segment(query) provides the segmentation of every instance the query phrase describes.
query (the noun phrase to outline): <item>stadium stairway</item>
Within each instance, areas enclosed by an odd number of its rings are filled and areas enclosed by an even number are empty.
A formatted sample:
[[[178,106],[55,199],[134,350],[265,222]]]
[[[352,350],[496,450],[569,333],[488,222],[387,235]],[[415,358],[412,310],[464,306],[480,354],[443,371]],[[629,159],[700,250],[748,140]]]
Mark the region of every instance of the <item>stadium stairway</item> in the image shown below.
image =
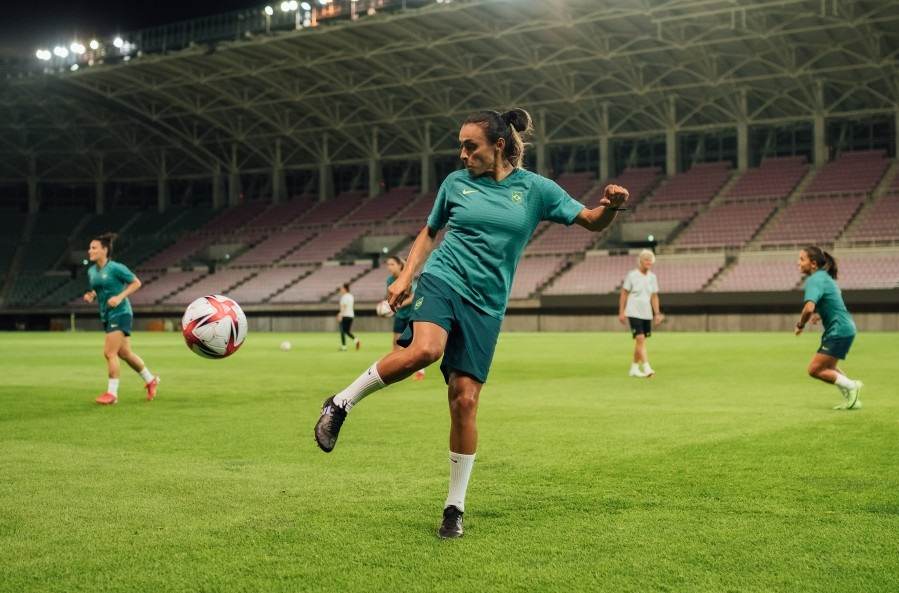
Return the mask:
[[[294,279],[268,295],[263,301],[267,303],[280,294],[286,291],[316,271],[322,266],[316,265],[308,268],[305,273],[300,273]],[[296,268],[302,272],[303,268]]]
[[[769,228],[773,227],[782,216],[786,206],[799,200],[816,174],[816,170],[811,166],[806,174],[787,197],[774,211],[758,229],[748,243],[743,247],[742,251],[756,251],[760,249],[760,243],[762,238]]]
[[[704,204],[700,205],[696,213],[686,224],[675,230],[673,234],[668,237],[666,247],[661,250],[662,252],[684,250],[692,250],[687,247],[674,245],[682,234],[688,231],[702,216],[707,211],[722,204],[732,188],[744,174],[734,170],[729,178],[714,195],[710,201]]]

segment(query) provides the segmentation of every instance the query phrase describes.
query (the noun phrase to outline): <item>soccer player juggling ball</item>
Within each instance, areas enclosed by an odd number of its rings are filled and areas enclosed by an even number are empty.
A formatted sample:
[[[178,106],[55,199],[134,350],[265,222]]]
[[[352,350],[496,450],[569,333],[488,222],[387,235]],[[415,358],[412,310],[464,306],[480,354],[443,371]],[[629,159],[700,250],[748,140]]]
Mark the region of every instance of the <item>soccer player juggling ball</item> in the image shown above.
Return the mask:
[[[524,137],[532,131],[531,116],[521,108],[504,112],[487,111],[468,116],[459,130],[460,157],[466,169],[449,174],[440,187],[431,213],[414,243],[405,266],[388,290],[390,306],[398,307],[410,296],[413,277],[425,266],[415,290],[410,324],[399,341],[405,349],[394,351],[372,365],[346,388],[325,400],[314,433],[321,450],[332,451],[347,414],[363,398],[416,372],[442,357],[441,370],[448,387],[450,419],[450,484],[438,536],[446,538],[462,536],[466,492],[475,457],[478,436],[476,418],[479,396],[488,374],[518,261],[537,224],[544,220],[570,225],[574,223],[594,232],[608,227],[629,195],[625,188],[614,185],[607,186],[597,208],[586,208],[551,180],[523,169]],[[441,245],[434,251],[436,233],[444,227],[448,229]]]

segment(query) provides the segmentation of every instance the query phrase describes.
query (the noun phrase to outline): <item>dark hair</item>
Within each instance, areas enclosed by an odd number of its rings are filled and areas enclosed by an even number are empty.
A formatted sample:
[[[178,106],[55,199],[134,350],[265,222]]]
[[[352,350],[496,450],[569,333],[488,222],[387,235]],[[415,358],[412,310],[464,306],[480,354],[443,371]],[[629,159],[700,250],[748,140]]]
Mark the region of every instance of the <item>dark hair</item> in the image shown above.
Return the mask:
[[[350,287],[349,283],[345,283],[341,285],[343,289],[345,289],[348,293],[350,289]]]
[[[523,166],[524,155],[526,146],[525,140],[529,138],[533,131],[532,119],[528,112],[519,108],[515,108],[502,113],[497,111],[489,110],[476,113],[469,116],[464,120],[463,124],[475,124],[483,127],[488,141],[495,145],[501,137],[505,140],[504,156],[513,166],[519,168]]]
[[[91,241],[98,241],[101,245],[103,247],[107,249],[107,258],[111,258],[113,251],[113,245],[118,236],[116,233],[111,232],[107,232],[96,236],[91,239]]]
[[[400,257],[395,255],[391,255],[385,260],[388,261],[393,260],[400,266],[401,270],[405,267],[405,261]]]
[[[808,246],[803,249],[810,260],[814,262],[819,270],[825,270],[835,281],[838,276],[838,269],[836,260],[832,255],[816,246]]]

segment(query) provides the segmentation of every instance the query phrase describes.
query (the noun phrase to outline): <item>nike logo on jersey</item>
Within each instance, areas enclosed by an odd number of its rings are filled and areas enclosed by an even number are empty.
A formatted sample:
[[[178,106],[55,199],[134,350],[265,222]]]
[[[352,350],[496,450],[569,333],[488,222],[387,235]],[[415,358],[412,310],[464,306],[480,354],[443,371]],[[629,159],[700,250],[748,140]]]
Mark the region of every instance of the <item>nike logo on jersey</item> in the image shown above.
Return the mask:
[[[475,189],[463,189],[462,192],[463,195],[468,195],[474,193],[479,193],[479,190]]]

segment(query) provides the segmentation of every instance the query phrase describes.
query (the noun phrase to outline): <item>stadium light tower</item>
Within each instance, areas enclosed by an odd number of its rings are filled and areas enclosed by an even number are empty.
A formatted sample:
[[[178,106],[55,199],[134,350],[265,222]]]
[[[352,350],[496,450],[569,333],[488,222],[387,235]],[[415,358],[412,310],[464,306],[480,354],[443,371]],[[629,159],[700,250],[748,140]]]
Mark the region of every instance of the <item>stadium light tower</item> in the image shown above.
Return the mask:
[[[61,58],[65,58],[69,56],[69,51],[64,47],[60,46],[56,46],[53,50],[53,54]]]
[[[264,7],[264,12],[267,16],[271,17],[274,13],[274,10],[272,6],[268,5]]]
[[[74,41],[70,46],[71,52],[77,55],[81,55],[85,53],[86,49],[84,45],[77,41]]]
[[[100,45],[97,39],[92,39],[89,44],[90,49],[95,50],[99,49]]]
[[[290,11],[289,4],[289,2],[285,0],[286,1],[281,2],[280,7],[281,11],[286,13]]]
[[[122,38],[118,36],[117,35],[114,39],[113,44],[116,48],[122,48],[124,44],[124,42]]]
[[[36,56],[39,60],[43,61],[47,61],[52,58],[52,54],[50,50],[44,49],[38,49],[36,52]]]

